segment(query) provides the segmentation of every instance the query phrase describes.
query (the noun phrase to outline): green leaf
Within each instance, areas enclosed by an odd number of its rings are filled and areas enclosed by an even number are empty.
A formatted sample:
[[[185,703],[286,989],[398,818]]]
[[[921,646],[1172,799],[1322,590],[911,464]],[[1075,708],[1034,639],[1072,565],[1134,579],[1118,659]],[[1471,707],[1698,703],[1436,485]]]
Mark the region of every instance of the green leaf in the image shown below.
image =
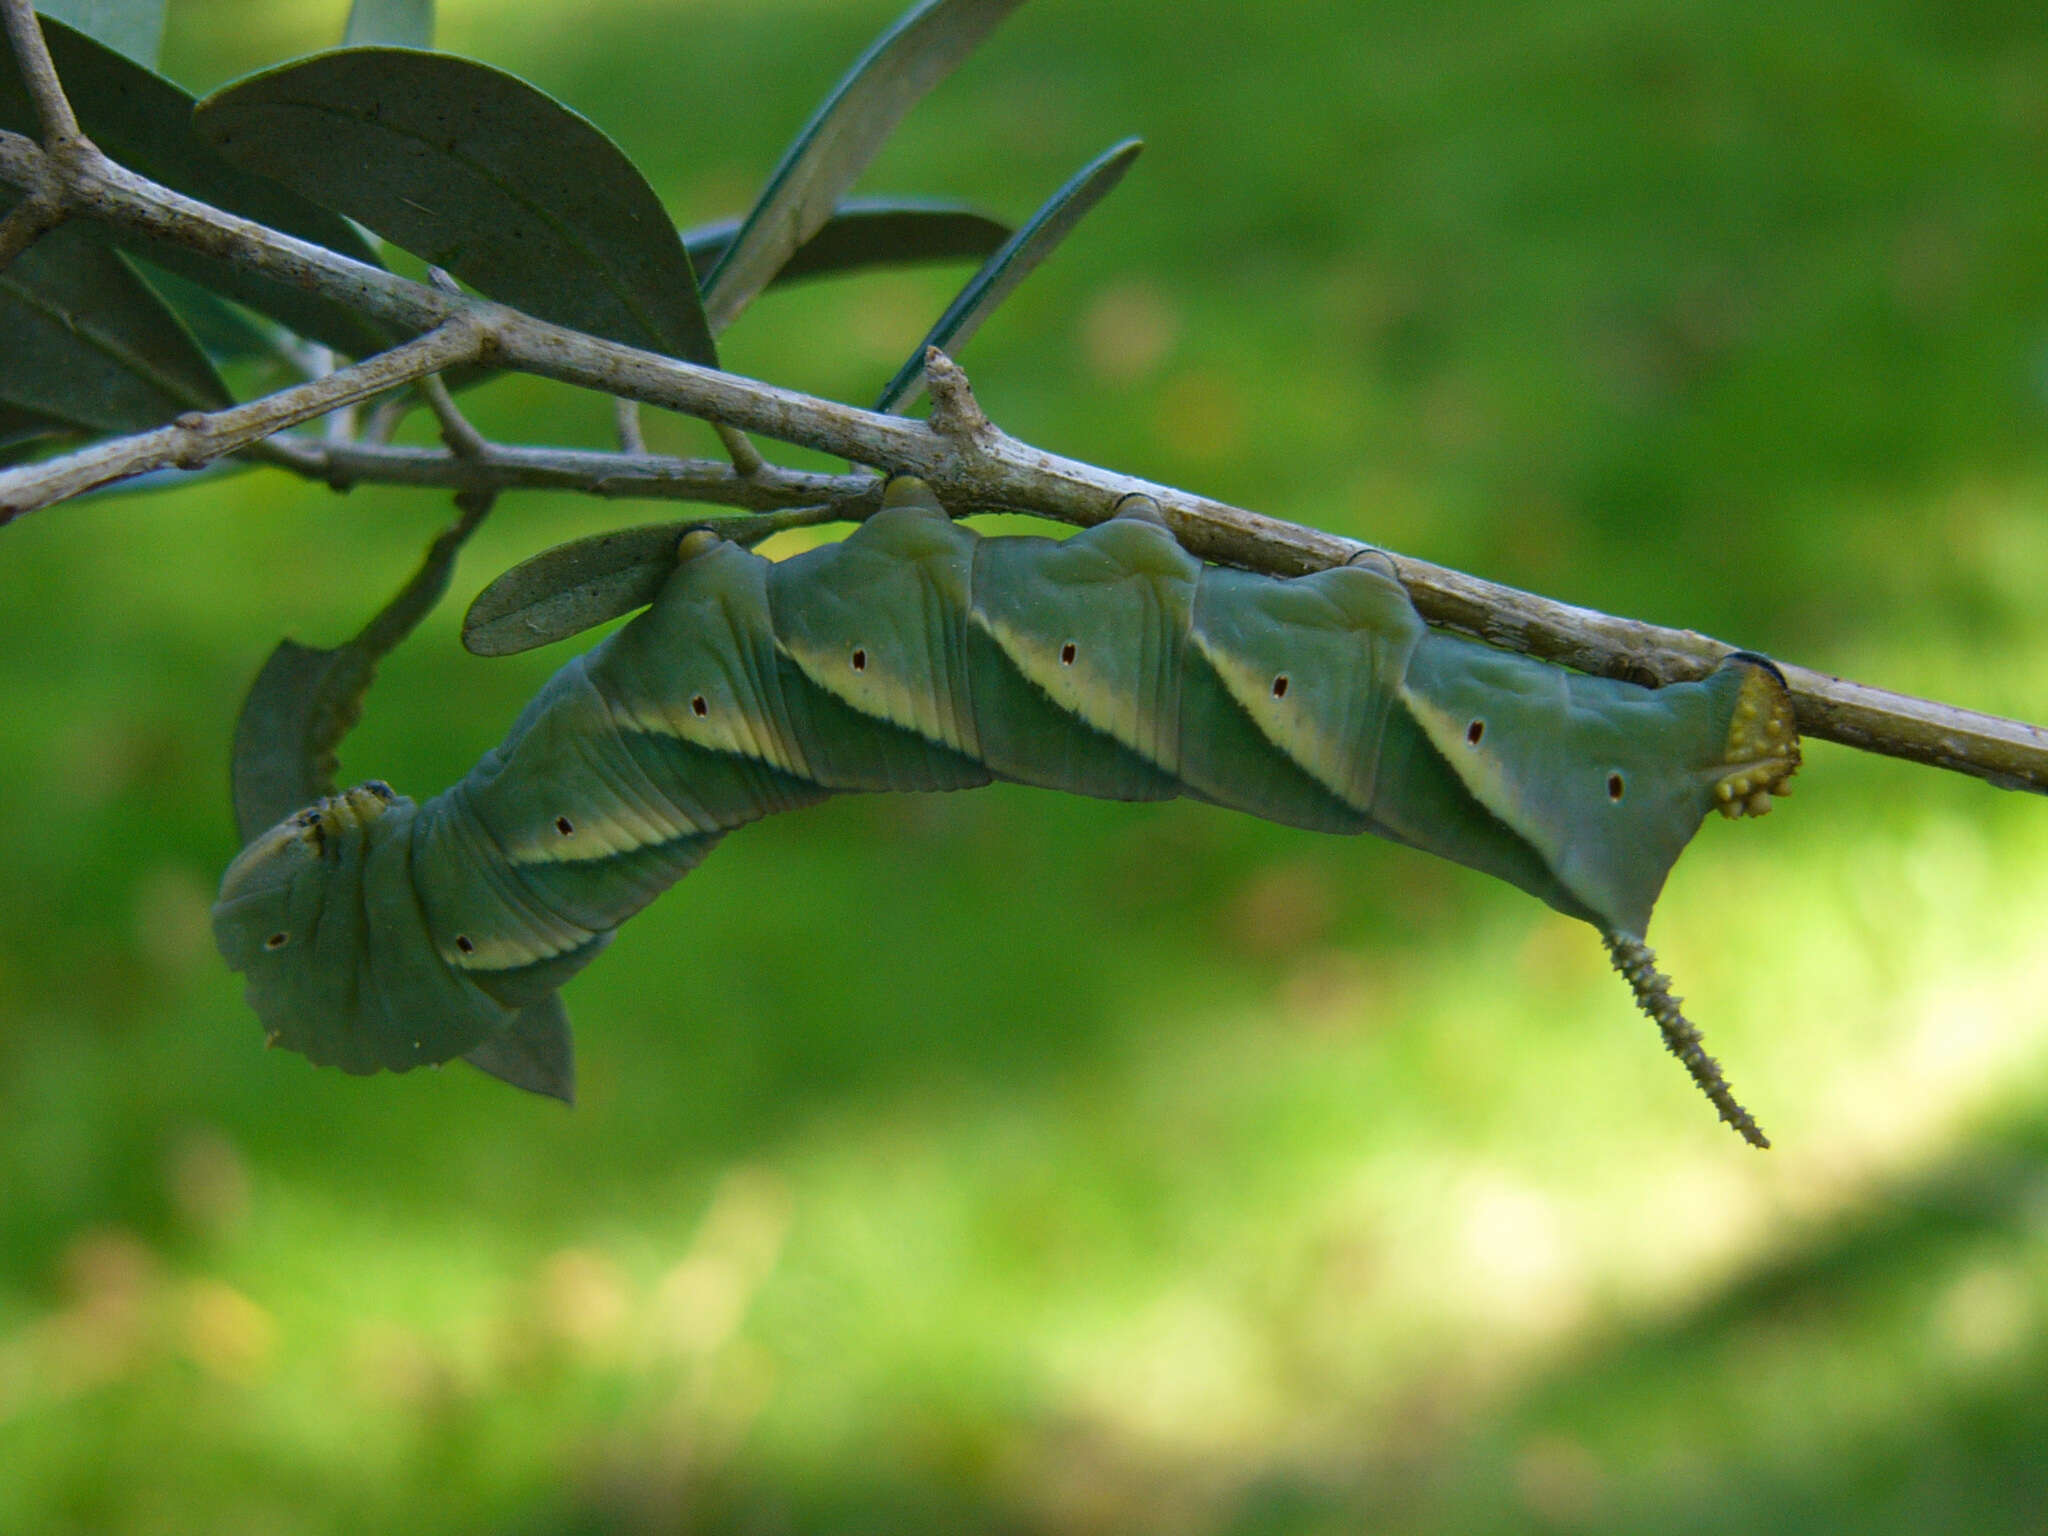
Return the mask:
[[[141,275],[186,325],[210,357],[222,364],[259,362],[280,363],[290,361],[288,334],[251,316],[247,311],[184,277],[151,266]]]
[[[925,349],[935,346],[949,353],[963,345],[1003,300],[1056,249],[1083,217],[1120,181],[1143,147],[1142,141],[1130,138],[1111,148],[1068,180],[1009,241],[974,274],[879,397],[875,410],[890,413],[914,401],[924,388]]]
[[[0,404],[96,432],[132,432],[159,426],[186,410],[216,408],[230,403],[228,391],[189,332],[116,251],[96,241],[78,224],[66,224],[45,234],[0,275],[0,334],[7,342],[0,354]]]
[[[463,643],[474,655],[495,656],[514,654],[569,637],[652,602],[676,566],[678,541],[691,529],[705,530],[748,549],[783,530],[862,514],[821,504],[760,513],[687,520],[611,531],[561,545],[534,556],[504,573],[478,594],[464,618]]]
[[[17,444],[63,433],[66,429],[65,424],[34,412],[0,404],[0,448],[12,447]]]
[[[877,40],[841,81],[787,150],[722,261],[705,282],[705,305],[713,333],[722,331],[775,276],[796,251],[824,226],[842,197],[911,108],[960,64],[1023,0],[924,0]]]
[[[364,262],[376,265],[377,257],[343,219],[262,178],[229,165],[194,135],[191,120],[193,99],[177,85],[56,21],[42,26],[56,66],[85,133],[118,162],[179,191]],[[161,266],[235,299],[305,335],[353,356],[383,349],[390,339],[344,306],[172,244],[112,235]],[[8,52],[0,49],[0,128],[33,135],[38,132],[36,116]]]
[[[372,47],[324,53],[247,78],[202,101],[194,118],[200,135],[229,159],[355,218],[403,248],[450,271],[494,299],[563,325],[707,365],[717,364],[688,255],[654,192],[615,144],[587,120],[515,76],[451,55]]]
[[[165,0],[40,0],[34,9],[94,38],[146,68],[154,68],[158,60],[164,27]]]
[[[828,221],[785,262],[770,282],[771,287],[802,279],[841,274],[867,268],[984,258],[1011,234],[1008,226],[964,204],[937,200],[908,199],[862,200],[843,201]],[[742,224],[736,218],[684,232],[683,239],[697,270],[706,270],[722,259]]]
[[[231,756],[231,790],[237,826],[244,843],[287,816],[334,791],[338,747],[358,718],[378,662],[411,632],[445,592],[459,550],[490,508],[488,497],[468,503],[457,523],[433,542],[414,576],[354,639],[335,649],[309,647],[288,639],[279,643],[256,677],[238,715]]]
[[[612,531],[571,542],[537,554],[499,576],[478,595],[465,615],[461,637],[466,648],[478,656],[511,655],[568,637],[651,602],[675,566],[678,539],[694,523],[674,522]]]
[[[0,404],[0,467],[6,467],[25,460],[41,452],[51,440],[65,436],[72,430],[62,423],[40,415]]]
[[[231,787],[238,832],[245,843],[289,814],[333,792],[339,745],[360,716],[361,702],[374,676],[374,659],[353,644],[331,649],[315,648],[287,639],[277,645],[255,678],[238,715],[231,753]]]
[[[353,0],[343,39],[343,46],[378,45],[424,49],[432,49],[434,29],[434,0]]]

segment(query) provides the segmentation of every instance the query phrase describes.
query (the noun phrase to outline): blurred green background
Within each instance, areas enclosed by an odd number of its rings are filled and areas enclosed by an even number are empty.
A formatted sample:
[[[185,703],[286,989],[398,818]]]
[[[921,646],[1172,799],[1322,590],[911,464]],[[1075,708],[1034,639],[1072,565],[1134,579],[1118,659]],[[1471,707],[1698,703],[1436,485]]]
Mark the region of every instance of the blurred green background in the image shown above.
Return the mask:
[[[238,694],[279,635],[334,643],[384,600],[449,513],[440,499],[367,487],[341,498],[264,473],[158,498],[103,498],[34,515],[0,537],[0,1532],[1599,1532],[2038,1531],[2048,1517],[2048,805],[1817,743],[1796,795],[1764,824],[1709,825],[1668,888],[1652,938],[1777,1150],[1751,1154],[1715,1120],[1630,1005],[1589,930],[1409,850],[1299,834],[1192,806],[1113,806],[1023,790],[838,803],[738,835],[572,985],[584,1095],[572,1113],[459,1069],[362,1082],[269,1053],[209,942],[205,909],[231,839],[224,758]],[[2048,15],[2037,4],[1690,0],[1185,0],[1136,6],[1038,0],[916,114],[861,190],[968,196],[1013,219],[1120,134],[1151,142],[1132,177],[963,355],[997,421],[1031,442],[1605,609],[1702,630],[1812,666],[2033,720],[2048,708]],[[895,10],[894,0],[467,1],[443,6],[442,43],[532,78],[609,129],[687,224],[738,211],[809,108]],[[538,547],[666,510],[528,495],[508,500],[465,558],[455,599],[387,668],[343,768],[426,794],[464,772],[563,652],[478,662],[455,643],[460,606],[489,576]],[[773,293],[729,335],[730,367],[838,398],[870,399],[964,274],[935,270]],[[174,3],[166,69],[198,90],[339,36],[344,4]],[[472,396],[479,424],[504,438],[604,444],[607,402],[516,379]],[[700,426],[661,419],[656,445],[701,452]]]

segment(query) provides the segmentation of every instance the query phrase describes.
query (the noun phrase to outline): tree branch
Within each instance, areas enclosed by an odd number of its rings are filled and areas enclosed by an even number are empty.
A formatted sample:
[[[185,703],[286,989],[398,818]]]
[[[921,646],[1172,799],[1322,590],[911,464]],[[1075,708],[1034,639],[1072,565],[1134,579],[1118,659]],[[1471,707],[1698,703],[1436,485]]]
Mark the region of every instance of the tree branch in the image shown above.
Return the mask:
[[[42,127],[45,158],[41,173],[20,188],[24,195],[0,222],[0,271],[4,271],[24,250],[67,217],[61,166],[83,140],[74,112],[61,86],[30,0],[0,0],[0,13],[14,59]]]
[[[192,469],[250,446],[285,428],[362,400],[454,364],[476,360],[488,346],[488,333],[465,315],[428,334],[353,366],[243,405],[209,413],[187,412],[166,427],[100,444],[75,453],[0,472],[0,527],[23,513],[133,475],[168,466]]]
[[[992,429],[963,370],[935,346],[927,346],[924,355],[925,388],[931,400],[928,425],[933,432],[971,444],[984,440]]]
[[[460,410],[445,383],[438,375],[430,374],[417,379],[416,387],[436,418],[442,439],[457,458],[473,463],[489,451],[489,444]]]
[[[85,141],[58,161],[21,136],[0,132],[0,179],[31,191],[54,173],[70,210],[133,233],[171,240],[332,298],[403,332],[430,331],[461,315],[492,363],[815,449],[858,463],[923,476],[950,507],[1018,510],[1085,526],[1103,520],[1121,497],[1137,490],[1153,497],[1182,543],[1199,557],[1278,575],[1294,575],[1346,562],[1367,546],[1032,448],[986,422],[961,376],[936,380],[933,424],[882,415],[603,341],[479,299],[437,291],[199,203],[116,165]],[[743,471],[689,461],[490,447],[476,458],[279,439],[265,446],[266,456],[336,483],[373,478],[489,489],[525,484],[571,485],[600,494],[673,494],[760,508],[792,505],[798,476],[769,466]],[[1394,557],[1400,576],[1428,622],[1599,675],[1668,682],[1702,675],[1733,647],[1702,635],[1596,613],[1406,557]],[[1802,667],[1786,667],[1804,734],[1968,774],[2002,786],[2048,791],[2048,730],[1848,682]],[[195,443],[174,427],[13,473],[51,472],[86,459],[98,466],[35,506],[144,468],[232,450],[210,435]],[[258,412],[264,423],[241,443],[368,393],[342,390],[327,405],[279,414],[274,404],[299,390],[226,413]],[[851,504],[858,477],[817,476],[801,495],[805,503]],[[0,475],[0,522],[17,492]],[[357,372],[346,370],[305,389],[314,391]]]
[[[67,215],[62,203],[45,189],[39,188],[22,198],[0,221],[0,273],[4,271],[39,238],[64,221]]]
[[[77,119],[60,83],[30,0],[0,0],[0,6],[11,48],[25,86],[37,112],[45,146],[55,152],[82,137]]]
[[[748,438],[736,428],[721,422],[712,422],[713,426],[735,469],[742,475],[758,473],[765,465],[766,461]]]
[[[841,508],[847,519],[862,518],[875,502],[875,480],[867,473],[833,475],[766,464],[758,474],[743,475],[724,460],[519,446],[487,442],[474,459],[440,449],[365,443],[330,443],[295,434],[281,434],[261,445],[270,463],[341,489],[358,484],[387,484],[450,489],[565,490],[601,497],[712,503],[757,512],[823,504]]]
[[[637,402],[619,398],[614,400],[614,421],[621,454],[645,454],[647,450],[641,424]]]

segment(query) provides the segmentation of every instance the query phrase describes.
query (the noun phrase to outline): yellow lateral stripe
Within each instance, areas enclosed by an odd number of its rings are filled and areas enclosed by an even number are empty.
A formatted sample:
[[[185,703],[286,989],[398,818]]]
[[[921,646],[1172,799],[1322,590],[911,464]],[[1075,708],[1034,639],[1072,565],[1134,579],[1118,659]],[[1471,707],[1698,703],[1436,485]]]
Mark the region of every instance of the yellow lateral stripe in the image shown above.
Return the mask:
[[[437,951],[447,964],[465,970],[512,970],[582,948],[596,935],[538,905],[510,871],[510,863],[463,799],[467,791],[459,784],[448,792],[447,801],[429,829],[429,842],[437,835],[449,845],[447,855],[459,865],[484,876],[495,914],[476,909],[461,913],[448,911],[443,901],[433,901],[429,924]],[[502,931],[507,922],[527,930],[526,936]]]
[[[605,697],[585,673],[574,693],[565,692],[557,713],[520,743],[507,770],[541,785],[573,778],[590,786],[558,807],[544,797],[524,797],[505,805],[495,784],[479,791],[479,818],[512,863],[526,866],[599,860],[668,843],[704,830],[673,805],[624,750],[605,750],[604,737],[620,742],[617,726]]]
[[[1547,818],[1530,816],[1521,804],[1506,773],[1505,763],[1490,737],[1483,749],[1470,748],[1466,738],[1467,722],[1462,715],[1454,716],[1403,683],[1398,694],[1436,750],[1474,798],[1490,813],[1536,849],[1555,872],[1562,847]]]
[[[674,685],[653,698],[636,698],[614,706],[614,718],[622,728],[681,741],[697,748],[752,760],[796,778],[813,778],[809,762],[793,732],[776,726],[786,718],[777,689],[771,681],[767,686],[749,660],[712,651],[696,658],[700,665],[676,671]],[[732,620],[721,612],[713,622]]]
[[[1279,752],[1344,805],[1365,814],[1371,813],[1377,769],[1368,776],[1362,792],[1354,781],[1355,769],[1345,763],[1345,741],[1324,730],[1316,711],[1291,711],[1284,731],[1273,707],[1272,678],[1265,669],[1256,669],[1237,656],[1212,644],[1199,628],[1191,636],[1192,645],[1219,678],[1230,697],[1243,708],[1259,733]]]
[[[917,679],[891,665],[893,649],[879,643],[863,652],[864,667],[857,671],[840,651],[804,648],[778,635],[777,644],[810,684],[857,712],[978,761],[981,747],[972,732],[971,715],[963,732],[958,714],[935,707],[937,689],[919,687]],[[951,671],[938,656],[933,673],[945,676]]]
[[[1177,687],[1171,709],[1150,689],[1143,693],[1119,679],[1107,678],[1092,662],[1093,650],[1069,663],[1060,661],[1058,643],[1020,633],[978,607],[969,610],[969,620],[987,634],[1021,675],[1044,692],[1055,706],[1169,775],[1178,776],[1180,761]],[[1140,681],[1158,678],[1162,669],[1140,665],[1135,672]]]
[[[969,598],[971,552],[982,540],[945,520],[942,512],[898,505],[876,514],[839,545],[809,552],[782,568],[807,584],[802,604],[776,613],[775,644],[813,686],[860,713],[978,761],[981,749],[966,694],[966,667],[959,620]]]

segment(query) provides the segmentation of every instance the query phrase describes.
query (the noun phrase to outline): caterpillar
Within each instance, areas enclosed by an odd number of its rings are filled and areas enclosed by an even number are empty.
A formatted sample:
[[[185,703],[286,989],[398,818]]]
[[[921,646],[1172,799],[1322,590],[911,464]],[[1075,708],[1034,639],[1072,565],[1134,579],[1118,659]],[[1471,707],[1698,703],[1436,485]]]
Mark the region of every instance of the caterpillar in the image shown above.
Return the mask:
[[[773,562],[703,529],[682,535],[674,568],[650,607],[546,683],[498,746],[452,789],[418,804],[373,781],[320,801],[253,839],[227,868],[212,915],[217,941],[272,1042],[353,1073],[405,1070],[474,1053],[481,1066],[521,1029],[563,1020],[555,994],[634,913],[692,868],[734,827],[848,791],[953,791],[1000,779],[1129,801],[1188,796],[1320,833],[1376,833],[1499,877],[1597,928],[1638,999],[1725,1119],[1755,1145],[1768,1145],[1673,1000],[1643,939],[1666,874],[1711,808],[1731,817],[1763,813],[1800,762],[1790,698],[1774,665],[1738,651],[1702,680],[1649,689],[1500,651],[1425,625],[1383,555],[1288,580],[1204,564],[1181,548],[1148,498],[1127,497],[1113,517],[1070,538],[985,537],[952,520],[922,481],[895,479],[875,514],[841,542]]]

